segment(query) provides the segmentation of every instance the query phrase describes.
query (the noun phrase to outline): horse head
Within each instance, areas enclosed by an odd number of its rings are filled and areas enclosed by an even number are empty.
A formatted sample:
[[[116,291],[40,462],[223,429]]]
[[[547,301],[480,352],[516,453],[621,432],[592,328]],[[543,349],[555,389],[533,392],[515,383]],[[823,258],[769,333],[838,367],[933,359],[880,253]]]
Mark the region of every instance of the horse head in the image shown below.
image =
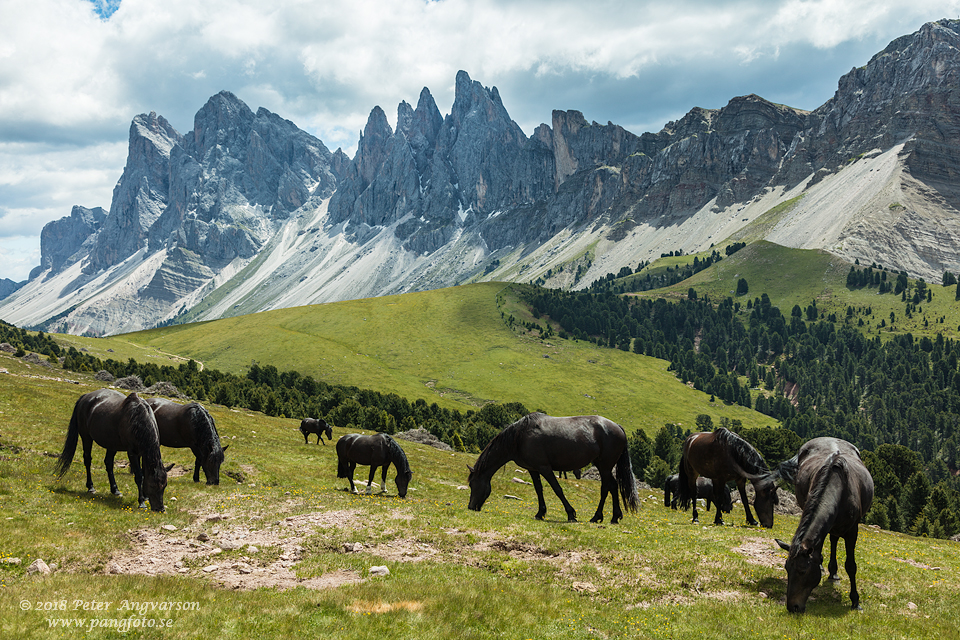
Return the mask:
[[[220,468],[224,460],[224,453],[229,445],[226,447],[218,448],[210,451],[201,463],[206,479],[206,485],[219,485],[219,474]]]
[[[162,464],[155,467],[143,469],[143,492],[150,504],[150,510],[157,512],[165,512],[165,508],[163,500],[163,496],[167,483],[167,474],[173,468],[174,464],[172,463],[165,467]]]
[[[822,550],[803,543],[789,545],[776,538],[777,544],[789,553],[785,565],[788,577],[787,581],[786,604],[788,611],[792,613],[803,613],[808,599],[813,589],[820,583],[822,574]]]
[[[395,481],[397,486],[399,498],[405,498],[411,478],[412,478],[413,472],[409,470],[402,472],[398,472]]]
[[[756,480],[752,481],[755,491],[754,507],[761,525],[766,528],[772,528],[774,519],[774,508],[779,502],[775,476],[771,474]]]
[[[471,492],[468,507],[470,510],[481,511],[483,505],[491,492],[491,484],[489,479],[484,480],[478,473],[476,473],[474,468],[467,465],[469,470],[468,483]]]

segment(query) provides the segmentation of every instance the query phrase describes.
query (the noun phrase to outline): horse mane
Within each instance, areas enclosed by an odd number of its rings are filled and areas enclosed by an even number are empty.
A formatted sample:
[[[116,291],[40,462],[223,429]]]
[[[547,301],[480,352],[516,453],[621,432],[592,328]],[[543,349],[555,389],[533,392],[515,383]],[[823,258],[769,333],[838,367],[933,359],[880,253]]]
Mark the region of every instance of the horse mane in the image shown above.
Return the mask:
[[[193,430],[194,440],[200,447],[201,451],[205,457],[222,449],[214,422],[208,411],[199,404],[194,401],[185,406],[185,410],[188,414],[191,425]]]
[[[815,481],[811,486],[806,501],[807,507],[811,507],[820,504],[832,476],[837,472],[845,482],[848,476],[848,465],[841,452],[834,452],[827,459],[817,473]],[[799,540],[805,536],[814,520],[813,514],[817,511],[813,508],[804,508],[798,527],[794,535],[794,539]]]
[[[144,460],[144,469],[162,465],[161,459],[159,435],[152,408],[137,393],[131,393],[123,402],[120,408],[121,412],[126,412],[133,437],[136,442]]]
[[[492,439],[480,454],[475,464],[475,470],[479,472],[507,457],[511,457],[517,449],[517,442],[524,433],[532,427],[538,425],[546,414],[537,412],[529,414],[504,428]]]
[[[390,452],[390,456],[399,474],[412,474],[407,457],[397,442],[389,434],[383,434]]]
[[[749,473],[757,475],[769,474],[770,471],[762,457],[756,449],[748,442],[745,439],[723,427],[721,427],[713,431],[717,441],[723,443],[732,450],[734,456],[739,464]]]

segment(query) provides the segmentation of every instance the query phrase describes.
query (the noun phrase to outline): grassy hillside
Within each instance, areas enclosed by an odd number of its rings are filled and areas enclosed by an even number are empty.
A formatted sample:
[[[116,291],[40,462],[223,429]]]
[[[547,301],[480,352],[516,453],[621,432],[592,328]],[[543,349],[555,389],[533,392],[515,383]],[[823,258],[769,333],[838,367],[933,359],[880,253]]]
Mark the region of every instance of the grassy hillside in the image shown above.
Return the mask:
[[[517,298],[518,285],[484,283],[448,289],[280,310],[198,324],[170,327],[105,339],[86,339],[84,347],[102,359],[114,354],[138,358],[137,353],[168,359],[171,353],[193,358],[210,367],[243,375],[254,361],[296,371],[330,383],[353,385],[464,410],[481,406],[486,402],[521,402],[530,410],[538,409],[556,415],[602,414],[622,424],[630,431],[641,428],[652,434],[666,422],[692,426],[697,414],[710,414],[717,424],[722,417],[740,420],[748,427],[771,425],[770,418],[738,406],[727,406],[681,384],[667,369],[665,361],[559,338],[544,341],[508,327],[510,315],[520,322],[533,320]]]
[[[862,528],[857,552],[863,612],[849,611],[849,580],[819,585],[805,615],[788,615],[782,601],[785,591],[784,553],[775,548],[774,536],[790,539],[798,520],[778,515],[772,531],[744,526],[742,510],[736,507],[726,527],[690,525],[689,514],[664,508],[660,491],[643,492],[642,509],[617,525],[568,524],[556,496],[547,495],[547,521],[533,520],[537,500],[526,476],[509,464],[495,477],[492,496],[480,514],[466,510],[465,465],[476,457],[403,442],[415,474],[407,500],[397,499],[391,469],[385,495],[351,495],[336,477],[334,446],[304,445],[295,421],[210,406],[222,438],[230,444],[220,487],[210,487],[190,481],[191,458],[185,450],[164,450],[165,461],[177,463],[166,493],[165,515],[135,509],[133,480],[126,472],[117,473],[123,499],[108,495],[100,448],[94,447],[95,496],[85,493],[82,463],[77,460],[62,482],[54,481],[52,470],[76,397],[99,386],[87,376],[53,371],[0,353],[0,458],[0,559],[20,558],[20,563],[0,561],[0,638],[76,638],[83,632],[50,626],[57,619],[83,620],[137,619],[155,629],[133,629],[122,636],[138,638],[589,638],[944,638],[960,616],[960,545]],[[560,481],[584,521],[593,512],[599,493],[598,481]],[[124,601],[139,603],[197,603],[186,610],[135,612],[120,609]],[[51,576],[26,576],[25,568],[37,557],[58,566]],[[93,629],[86,638],[118,638],[118,630]],[[73,608],[79,604],[110,603],[96,613]],[[388,566],[388,577],[370,577],[371,566]],[[345,553],[344,545],[360,542],[361,550]]]
[[[638,295],[669,296],[686,296],[690,287],[716,301],[730,296],[744,305],[764,293],[788,318],[795,304],[803,309],[815,302],[821,317],[834,313],[841,322],[846,321],[848,306],[855,310],[849,321],[857,325],[860,319],[864,320],[863,332],[885,338],[900,333],[911,333],[916,336],[940,333],[949,338],[960,338],[960,302],[956,302],[956,285],[943,286],[939,283],[926,283],[933,294],[933,301],[920,303],[919,310],[907,317],[905,313],[906,304],[897,293],[878,294],[877,286],[849,290],[845,284],[851,264],[823,251],[793,249],[759,240],[675,286]],[[656,260],[650,268],[659,268],[663,260],[674,266],[692,261],[692,256]],[[735,293],[739,278],[747,279],[749,287],[748,295],[737,297]],[[896,273],[888,272],[891,282],[896,282]],[[911,280],[911,293],[916,281]],[[895,318],[891,324],[891,312]]]

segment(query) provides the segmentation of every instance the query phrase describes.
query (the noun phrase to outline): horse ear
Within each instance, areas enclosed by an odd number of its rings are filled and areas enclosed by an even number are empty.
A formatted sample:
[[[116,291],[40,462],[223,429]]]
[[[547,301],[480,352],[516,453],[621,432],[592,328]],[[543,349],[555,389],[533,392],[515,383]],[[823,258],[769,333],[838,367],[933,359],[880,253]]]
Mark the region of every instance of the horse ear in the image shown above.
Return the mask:
[[[175,466],[175,463],[172,463],[165,467],[165,471],[168,472]]]
[[[230,445],[229,444],[227,445],[222,447],[222,451],[226,451]]]
[[[779,539],[775,539],[776,543],[784,550],[788,552],[790,552],[791,548],[792,547],[788,544]]]
[[[472,466],[468,465],[466,465],[470,473],[473,473],[474,469]]]

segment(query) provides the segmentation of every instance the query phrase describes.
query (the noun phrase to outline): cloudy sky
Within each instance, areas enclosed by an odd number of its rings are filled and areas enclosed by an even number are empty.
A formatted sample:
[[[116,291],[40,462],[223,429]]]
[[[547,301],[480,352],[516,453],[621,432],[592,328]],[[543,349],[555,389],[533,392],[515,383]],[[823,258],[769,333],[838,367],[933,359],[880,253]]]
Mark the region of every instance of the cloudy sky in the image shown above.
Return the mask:
[[[352,156],[369,111],[379,104],[395,124],[397,104],[403,100],[415,105],[421,89],[428,86],[443,114],[451,110],[455,74],[462,69],[484,85],[497,87],[509,113],[528,135],[556,109],[577,109],[589,120],[617,123],[638,134],[657,130],[695,106],[718,109],[736,96],[754,93],[772,101],[812,110],[831,98],[841,75],[864,64],[894,38],[916,31],[925,21],[960,17],[959,0],[526,0],[57,0],[0,0],[0,278],[22,281],[39,261],[39,233],[46,222],[68,215],[73,205],[110,207],[111,193],[124,167],[129,123],[136,114],[157,111],[182,133],[191,129],[194,115],[211,95],[227,88],[255,110],[262,105],[320,138],[332,150],[341,147]]]

